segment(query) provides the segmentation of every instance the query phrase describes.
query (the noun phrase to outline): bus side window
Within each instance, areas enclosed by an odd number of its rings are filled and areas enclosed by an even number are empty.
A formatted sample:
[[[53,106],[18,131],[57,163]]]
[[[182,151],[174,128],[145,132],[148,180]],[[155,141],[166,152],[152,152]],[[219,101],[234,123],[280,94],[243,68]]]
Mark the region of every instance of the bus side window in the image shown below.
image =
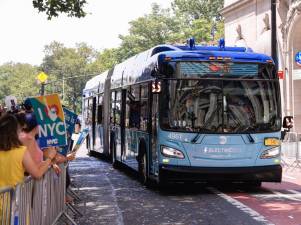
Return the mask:
[[[141,86],[141,91],[140,108],[140,129],[144,131],[147,131],[148,117],[148,93],[148,85],[146,84]]]
[[[87,123],[88,125],[92,125],[92,114],[93,106],[92,108],[93,104],[93,99],[91,98],[89,98],[88,103],[88,111],[87,120],[88,122]]]
[[[88,124],[88,113],[89,115],[88,106],[88,99],[85,99],[84,102],[84,116],[83,120],[84,118],[84,122],[87,126]]]
[[[114,116],[115,112],[115,92],[112,92],[111,95],[111,107],[110,118],[110,122],[111,124],[115,124],[115,120]]]
[[[122,111],[121,106],[121,90],[120,90],[116,92],[116,98],[115,105],[114,116],[116,125],[119,125],[120,127],[121,123],[121,109]]]
[[[102,124],[103,123],[102,110],[103,106],[102,105],[98,105],[97,114],[97,122],[98,124]]]
[[[133,86],[135,87],[131,87],[127,92],[126,109],[126,127],[129,128],[138,128],[139,130],[140,124],[140,103],[139,99],[140,93],[140,86]]]
[[[103,104],[102,106],[103,102],[103,96],[101,95],[98,96],[97,111],[97,118],[96,116],[97,122],[98,124],[102,124],[103,122]]]

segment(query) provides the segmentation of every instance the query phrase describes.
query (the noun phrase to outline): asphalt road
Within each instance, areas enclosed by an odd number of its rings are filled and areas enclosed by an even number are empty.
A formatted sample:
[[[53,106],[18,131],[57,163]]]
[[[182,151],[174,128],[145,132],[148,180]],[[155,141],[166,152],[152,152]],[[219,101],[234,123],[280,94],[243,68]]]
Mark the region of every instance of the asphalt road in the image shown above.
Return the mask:
[[[125,168],[117,169],[113,169],[110,163],[93,157],[88,157],[85,151],[82,151],[77,158],[70,166],[70,171],[73,182],[78,188],[77,192],[82,200],[74,206],[85,216],[76,219],[77,223],[81,225],[95,225],[99,224],[110,225],[191,225],[195,224],[208,225],[255,225],[260,224],[291,225],[301,225],[301,186],[290,182],[283,182],[283,184],[264,184],[262,188],[254,188],[241,185],[225,185],[221,184],[217,185],[207,184],[177,184],[171,185],[163,189],[156,187],[148,188],[140,184],[135,173],[130,170]]]

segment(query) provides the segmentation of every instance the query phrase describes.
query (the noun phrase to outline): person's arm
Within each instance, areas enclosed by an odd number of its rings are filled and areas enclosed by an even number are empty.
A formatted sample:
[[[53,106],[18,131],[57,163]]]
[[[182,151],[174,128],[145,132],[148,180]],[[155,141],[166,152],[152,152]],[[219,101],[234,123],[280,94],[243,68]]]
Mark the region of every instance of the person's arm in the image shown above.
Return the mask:
[[[77,152],[72,152],[66,155],[68,156],[66,157],[67,159],[67,161],[73,161],[75,159],[76,153]]]
[[[41,165],[37,166],[36,164],[33,160],[29,152],[27,150],[24,154],[23,161],[23,165],[25,169],[33,178],[40,179],[43,175],[48,169],[48,168],[51,164],[51,162],[53,158],[49,157],[44,161],[39,164]]]

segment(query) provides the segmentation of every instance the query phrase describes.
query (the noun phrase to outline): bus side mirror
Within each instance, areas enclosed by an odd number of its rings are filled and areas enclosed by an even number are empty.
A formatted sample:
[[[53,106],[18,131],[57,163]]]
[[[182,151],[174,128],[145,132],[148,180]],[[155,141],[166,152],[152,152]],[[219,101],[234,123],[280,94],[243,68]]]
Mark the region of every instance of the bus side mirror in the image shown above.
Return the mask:
[[[158,67],[157,66],[153,68],[151,72],[151,76],[154,77],[158,77]]]
[[[283,128],[288,129],[288,130],[292,129],[294,125],[294,121],[293,116],[285,116],[283,120]]]

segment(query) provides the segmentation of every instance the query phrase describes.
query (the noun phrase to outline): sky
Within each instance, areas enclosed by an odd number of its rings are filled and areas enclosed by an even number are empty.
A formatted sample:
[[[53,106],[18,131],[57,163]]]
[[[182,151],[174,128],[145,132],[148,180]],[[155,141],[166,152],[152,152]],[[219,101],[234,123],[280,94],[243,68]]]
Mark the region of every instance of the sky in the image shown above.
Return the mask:
[[[44,46],[49,44],[53,41],[57,41],[64,44],[67,47],[75,47],[76,43],[84,42],[96,49],[100,50],[107,48],[117,47],[120,43],[119,34],[127,34],[129,26],[128,22],[150,12],[152,3],[155,2],[165,8],[169,7],[172,0],[87,0],[88,3],[84,9],[89,13],[85,18],[72,18],[62,15],[49,21],[45,13],[39,13],[32,5],[32,0],[0,0],[0,65],[7,62],[26,63],[37,65],[41,64],[44,56]]]

